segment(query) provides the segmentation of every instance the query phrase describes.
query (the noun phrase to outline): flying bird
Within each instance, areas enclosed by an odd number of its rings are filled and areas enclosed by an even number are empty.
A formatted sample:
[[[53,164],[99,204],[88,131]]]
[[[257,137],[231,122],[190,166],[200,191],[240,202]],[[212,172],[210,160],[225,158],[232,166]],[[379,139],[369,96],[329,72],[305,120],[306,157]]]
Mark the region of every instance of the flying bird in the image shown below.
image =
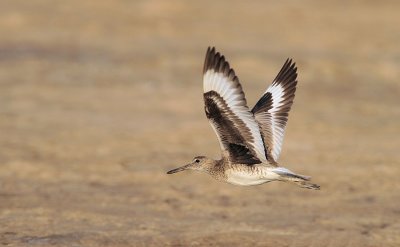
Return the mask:
[[[310,176],[297,174],[277,164],[280,153],[289,112],[294,100],[297,82],[297,67],[291,59],[287,59],[280,71],[269,87],[251,110],[247,105],[244,93],[238,78],[223,55],[210,46],[207,50],[203,70],[204,107],[206,115],[219,140],[222,156],[218,161],[204,156],[196,156],[189,164],[166,172],[171,174],[186,170],[192,170],[204,172],[221,181],[236,185],[246,186],[257,185],[274,181],[280,181],[292,183],[304,188],[318,190],[320,186],[310,182]]]

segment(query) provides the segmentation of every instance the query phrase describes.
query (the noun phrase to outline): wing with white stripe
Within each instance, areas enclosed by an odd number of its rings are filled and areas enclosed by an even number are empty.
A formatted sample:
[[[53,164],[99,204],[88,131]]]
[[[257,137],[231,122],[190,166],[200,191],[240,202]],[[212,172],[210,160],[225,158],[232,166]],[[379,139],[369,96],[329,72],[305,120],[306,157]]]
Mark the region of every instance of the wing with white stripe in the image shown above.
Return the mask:
[[[254,116],[260,127],[263,140],[264,141],[265,151],[268,161],[274,163],[278,160],[280,153],[284,135],[285,128],[288,119],[288,115],[294,100],[297,82],[297,69],[295,63],[288,59],[272,83],[264,94],[256,104],[252,110]]]
[[[259,127],[248,107],[246,101],[240,82],[234,71],[230,68],[229,64],[221,54],[215,51],[215,48],[208,48],[204,65],[203,76],[205,111],[210,123],[217,135],[224,155],[233,162],[251,165],[265,162],[266,158],[264,146]]]

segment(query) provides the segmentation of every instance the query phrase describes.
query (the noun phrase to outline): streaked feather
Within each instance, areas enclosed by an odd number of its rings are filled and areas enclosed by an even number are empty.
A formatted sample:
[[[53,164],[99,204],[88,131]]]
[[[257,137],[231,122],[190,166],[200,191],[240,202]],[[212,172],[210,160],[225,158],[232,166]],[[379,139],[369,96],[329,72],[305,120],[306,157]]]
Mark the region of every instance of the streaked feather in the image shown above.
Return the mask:
[[[204,65],[203,74],[204,98],[206,115],[218,137],[222,150],[228,152],[229,159],[235,162],[250,165],[265,162],[266,160],[265,150],[259,127],[247,105],[244,93],[238,78],[233,69],[230,68],[229,64],[222,55],[213,48],[208,48]]]

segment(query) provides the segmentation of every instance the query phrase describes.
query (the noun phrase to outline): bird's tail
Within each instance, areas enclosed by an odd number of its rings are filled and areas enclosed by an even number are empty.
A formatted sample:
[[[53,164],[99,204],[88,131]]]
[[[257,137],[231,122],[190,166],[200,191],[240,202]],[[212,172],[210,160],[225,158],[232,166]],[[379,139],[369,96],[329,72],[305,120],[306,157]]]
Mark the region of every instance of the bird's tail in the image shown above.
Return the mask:
[[[282,167],[279,167],[272,170],[279,175],[280,175],[280,181],[288,182],[293,183],[303,188],[318,190],[320,189],[320,186],[316,184],[309,182],[311,178],[310,176],[307,176],[296,174],[287,169]]]

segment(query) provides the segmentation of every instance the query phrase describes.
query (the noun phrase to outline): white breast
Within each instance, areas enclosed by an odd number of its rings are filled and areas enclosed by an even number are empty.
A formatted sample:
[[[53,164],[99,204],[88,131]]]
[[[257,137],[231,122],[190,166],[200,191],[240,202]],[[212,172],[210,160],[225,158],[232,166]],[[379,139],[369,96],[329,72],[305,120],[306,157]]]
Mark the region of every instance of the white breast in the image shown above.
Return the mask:
[[[228,183],[237,185],[246,186],[257,185],[265,183],[279,179],[279,175],[273,172],[269,171],[269,169],[265,167],[256,167],[257,171],[249,169],[230,169],[226,171],[227,179]]]

